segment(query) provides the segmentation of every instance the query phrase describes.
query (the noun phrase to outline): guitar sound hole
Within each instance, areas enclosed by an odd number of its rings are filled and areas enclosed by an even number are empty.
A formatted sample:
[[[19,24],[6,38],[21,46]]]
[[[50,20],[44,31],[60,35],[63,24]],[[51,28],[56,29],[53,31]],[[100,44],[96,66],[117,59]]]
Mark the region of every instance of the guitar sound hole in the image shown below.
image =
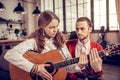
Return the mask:
[[[44,64],[49,64],[51,66],[45,66],[45,69],[50,73],[52,73],[54,70],[55,69],[52,63],[51,62],[47,62]]]

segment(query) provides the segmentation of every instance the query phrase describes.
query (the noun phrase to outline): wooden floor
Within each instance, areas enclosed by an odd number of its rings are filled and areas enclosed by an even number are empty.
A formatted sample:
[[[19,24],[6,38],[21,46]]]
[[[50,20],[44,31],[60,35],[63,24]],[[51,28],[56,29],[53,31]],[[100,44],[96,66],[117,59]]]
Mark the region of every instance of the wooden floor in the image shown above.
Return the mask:
[[[120,80],[120,66],[118,66],[107,64],[103,64],[104,74],[103,76],[104,80]]]
[[[103,76],[104,80],[120,80],[120,66],[118,66],[107,64],[103,64],[104,74]],[[0,69],[0,80],[10,80],[9,72],[4,70]]]

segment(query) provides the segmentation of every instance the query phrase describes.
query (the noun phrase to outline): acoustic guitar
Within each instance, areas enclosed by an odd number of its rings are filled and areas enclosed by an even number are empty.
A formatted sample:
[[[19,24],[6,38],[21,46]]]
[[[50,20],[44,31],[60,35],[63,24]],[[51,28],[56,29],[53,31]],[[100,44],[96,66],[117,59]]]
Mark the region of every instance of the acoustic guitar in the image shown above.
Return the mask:
[[[62,57],[58,51],[56,50],[52,50],[44,54],[39,54],[35,52],[31,51],[26,52],[23,56],[27,59],[33,63],[37,64],[41,64],[46,63],[46,62],[51,64],[51,66],[47,67],[45,67],[48,72],[53,73],[51,72],[55,70],[52,69],[58,70],[54,73],[53,78],[53,80],[65,80],[66,76],[66,71],[65,66],[67,66],[77,63],[79,61],[79,57],[64,61],[63,61]],[[17,67],[12,64],[9,65],[11,80],[32,80],[32,79],[29,73]],[[119,54],[120,52],[120,42],[119,44],[115,44],[111,46],[110,46],[107,48],[99,52],[99,56],[104,57],[110,55]],[[38,80],[44,80],[42,78]],[[39,79],[35,79],[37,80]]]
[[[101,26],[99,37],[97,41],[103,48],[104,49],[105,49],[107,45],[107,41],[105,40],[106,32],[105,27],[103,26]]]

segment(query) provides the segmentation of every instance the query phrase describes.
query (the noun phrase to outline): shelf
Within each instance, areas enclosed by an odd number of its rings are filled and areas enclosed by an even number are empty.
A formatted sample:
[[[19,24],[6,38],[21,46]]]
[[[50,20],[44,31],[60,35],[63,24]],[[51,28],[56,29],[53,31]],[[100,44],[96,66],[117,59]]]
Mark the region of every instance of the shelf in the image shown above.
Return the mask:
[[[9,22],[5,21],[0,21],[0,24],[7,24]]]
[[[24,21],[20,20],[16,21],[10,21],[9,23],[17,24],[26,23]]]
[[[7,23],[19,24],[24,23],[24,21],[22,20],[15,21],[11,20],[7,20],[3,18],[0,17],[0,24],[9,24]]]
[[[23,25],[24,21],[1,21],[0,24],[7,24],[11,23],[16,24],[21,24],[22,23]]]

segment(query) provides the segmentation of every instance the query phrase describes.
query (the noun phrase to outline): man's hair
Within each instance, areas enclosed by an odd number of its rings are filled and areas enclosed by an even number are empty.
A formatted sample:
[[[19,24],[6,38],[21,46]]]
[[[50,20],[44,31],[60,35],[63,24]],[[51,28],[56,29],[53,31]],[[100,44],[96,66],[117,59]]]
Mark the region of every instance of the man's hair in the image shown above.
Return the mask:
[[[86,17],[81,17],[79,18],[78,18],[76,22],[82,21],[86,21],[91,28],[93,25],[90,19]]]

